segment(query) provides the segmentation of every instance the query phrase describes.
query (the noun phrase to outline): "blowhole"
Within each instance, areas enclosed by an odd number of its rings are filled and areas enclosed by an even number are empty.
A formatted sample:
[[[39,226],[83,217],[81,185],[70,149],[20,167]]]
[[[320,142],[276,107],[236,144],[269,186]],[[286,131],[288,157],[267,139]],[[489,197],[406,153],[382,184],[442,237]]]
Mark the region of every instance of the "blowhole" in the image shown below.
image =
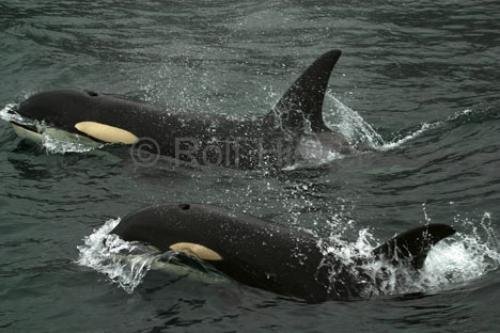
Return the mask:
[[[180,208],[183,210],[187,210],[190,209],[190,205],[188,204],[180,204],[179,207]]]
[[[89,95],[89,96],[94,97],[98,96],[98,93],[93,91],[87,90],[84,91]]]

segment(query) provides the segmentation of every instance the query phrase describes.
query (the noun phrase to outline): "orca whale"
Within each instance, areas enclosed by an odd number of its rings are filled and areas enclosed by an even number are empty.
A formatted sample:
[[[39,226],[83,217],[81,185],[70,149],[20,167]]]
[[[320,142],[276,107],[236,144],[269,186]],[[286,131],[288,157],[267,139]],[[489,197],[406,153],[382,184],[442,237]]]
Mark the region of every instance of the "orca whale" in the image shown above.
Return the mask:
[[[412,229],[396,236],[373,250],[369,257],[361,258],[350,264],[346,264],[334,253],[322,251],[318,244],[318,239],[305,231],[271,223],[251,216],[230,214],[214,206],[195,204],[181,204],[170,203],[152,206],[130,214],[124,218],[111,232],[126,241],[136,241],[156,248],[160,251],[171,251],[183,254],[210,265],[230,278],[247,285],[313,303],[331,300],[347,300],[359,297],[368,282],[375,286],[382,282],[370,277],[363,264],[380,260],[385,260],[395,266],[406,265],[416,270],[422,268],[424,261],[431,246],[456,232],[452,227],[444,224],[429,224]]]
[[[349,153],[356,149],[341,135],[330,129],[324,122],[322,112],[324,97],[330,75],[341,54],[341,50],[333,50],[323,54],[308,67],[286,92],[270,113],[257,119],[242,119],[197,113],[177,112],[156,107],[113,95],[84,90],[57,90],[38,93],[21,102],[17,109],[10,111],[14,116],[9,120],[19,136],[39,142],[45,134],[68,140],[95,146],[112,143],[131,145],[140,145],[142,141],[150,144],[140,146],[155,154],[160,154],[190,163],[245,169],[252,169],[266,166],[280,168],[292,164],[301,158],[296,148],[300,141],[309,135],[334,152]]]

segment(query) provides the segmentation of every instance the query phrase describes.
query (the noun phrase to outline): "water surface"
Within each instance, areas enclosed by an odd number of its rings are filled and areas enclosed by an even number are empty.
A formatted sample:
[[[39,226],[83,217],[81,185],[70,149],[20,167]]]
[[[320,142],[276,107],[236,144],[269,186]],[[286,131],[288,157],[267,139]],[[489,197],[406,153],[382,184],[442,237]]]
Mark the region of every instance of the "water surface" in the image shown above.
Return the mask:
[[[1,280],[0,325],[5,331],[98,332],[231,331],[368,332],[423,331],[494,332],[500,323],[497,300],[500,296],[499,214],[500,76],[497,59],[500,52],[500,3],[493,1],[240,1],[44,1],[37,4],[7,0],[0,3],[0,106],[19,102],[35,92],[57,88],[84,88],[119,94],[176,109],[244,117],[264,115],[304,68],[323,52],[337,47],[344,52],[333,74],[324,110],[328,122],[354,139],[372,140],[378,149],[373,152],[340,159],[332,159],[315,168],[294,168],[276,175],[257,170],[251,172],[211,169],[172,168],[172,162],[162,160],[153,167],[139,167],[122,148],[113,148],[85,153],[66,153],[21,142],[7,123],[0,122],[0,274]],[[311,305],[233,283],[215,284],[150,272],[142,279],[124,274],[114,279],[92,267],[79,265],[86,236],[99,234],[94,231],[137,208],[165,201],[184,201],[216,204],[235,212],[246,212],[279,223],[310,229],[326,242],[341,236],[354,248],[364,239],[373,245],[399,232],[427,222],[451,223],[459,232],[458,236],[432,251],[418,285],[406,285],[363,300]],[[128,293],[119,282],[140,282]]]

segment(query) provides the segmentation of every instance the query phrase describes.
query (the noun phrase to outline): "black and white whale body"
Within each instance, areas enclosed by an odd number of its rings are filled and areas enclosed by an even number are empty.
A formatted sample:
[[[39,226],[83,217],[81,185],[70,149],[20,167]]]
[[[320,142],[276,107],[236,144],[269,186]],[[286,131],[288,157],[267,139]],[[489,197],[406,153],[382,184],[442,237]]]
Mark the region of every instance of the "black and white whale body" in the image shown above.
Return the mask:
[[[306,135],[312,135],[329,149],[339,152],[345,153],[353,150],[344,137],[328,128],[323,121],[322,106],[330,75],[341,54],[340,50],[332,50],[319,57],[292,85],[269,114],[258,119],[240,120],[219,116],[163,110],[159,108],[107,94],[102,94],[90,91],[61,90],[38,93],[21,103],[15,112],[22,117],[13,117],[11,122],[19,136],[36,140],[41,138],[41,133],[47,129],[53,133],[64,133],[64,138],[87,143],[119,143],[131,145],[139,143],[143,140],[153,140],[157,144],[149,145],[151,152],[198,164],[214,164],[225,167],[249,169],[265,166],[280,167],[291,164],[300,159],[295,149],[299,141]],[[37,123],[19,122],[17,118],[27,119]]]
[[[127,241],[139,241],[155,247],[162,251],[182,252],[212,265],[219,271],[244,284],[312,302],[319,302],[336,299],[342,300],[359,297],[360,290],[365,286],[369,278],[363,272],[363,262],[386,259],[397,265],[407,264],[416,269],[421,268],[431,246],[456,232],[452,227],[442,224],[433,224],[421,226],[396,236],[374,250],[370,258],[361,259],[358,263],[347,266],[334,254],[325,254],[318,246],[318,239],[303,231],[274,224],[247,215],[235,216],[213,206],[193,204],[161,204],[144,209],[124,217],[111,233],[115,234]]]

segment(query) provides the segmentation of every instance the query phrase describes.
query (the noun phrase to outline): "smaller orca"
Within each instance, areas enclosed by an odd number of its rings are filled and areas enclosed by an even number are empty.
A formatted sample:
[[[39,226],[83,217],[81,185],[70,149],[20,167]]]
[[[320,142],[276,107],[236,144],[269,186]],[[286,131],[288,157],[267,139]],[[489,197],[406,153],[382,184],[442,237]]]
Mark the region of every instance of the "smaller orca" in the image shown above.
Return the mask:
[[[161,251],[171,251],[185,255],[210,265],[230,278],[247,285],[314,303],[329,300],[346,300],[359,297],[362,289],[370,278],[362,265],[373,261],[386,260],[394,265],[407,265],[416,270],[421,268],[431,246],[456,232],[452,227],[444,224],[431,224],[417,227],[394,237],[373,250],[369,258],[361,258],[352,264],[346,264],[334,253],[325,253],[318,245],[318,239],[304,231],[275,224],[251,216],[230,214],[214,206],[195,204],[159,204],[127,215],[111,232],[126,241],[137,241],[156,248]],[[375,286],[383,281],[370,281]]]
[[[45,133],[65,141],[69,140],[96,146],[109,143],[131,145],[152,141],[156,143],[140,145],[152,153],[159,154],[192,163],[242,169],[252,169],[262,167],[281,168],[292,164],[301,159],[299,144],[306,138],[312,138],[319,141],[329,150],[342,153],[348,153],[355,150],[343,136],[329,128],[324,122],[322,112],[323,103],[330,75],[341,54],[341,50],[333,50],[325,53],[312,63],[279,100],[273,110],[266,115],[255,119],[239,119],[208,114],[180,112],[172,110],[166,110],[113,95],[84,90],[59,90],[37,93],[21,103],[17,109],[11,111],[12,115],[10,121],[16,132],[20,137],[35,141],[41,141]]]

